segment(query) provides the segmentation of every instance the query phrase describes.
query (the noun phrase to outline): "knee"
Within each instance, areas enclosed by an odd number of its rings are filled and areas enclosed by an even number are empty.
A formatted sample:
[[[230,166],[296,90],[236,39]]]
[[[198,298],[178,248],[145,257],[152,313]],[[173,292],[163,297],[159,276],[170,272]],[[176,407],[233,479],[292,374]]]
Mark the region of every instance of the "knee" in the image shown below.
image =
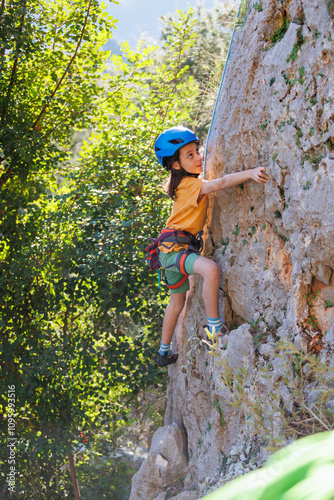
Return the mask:
[[[220,279],[220,269],[219,265],[215,262],[214,261],[210,261],[210,266],[209,264],[205,279],[206,278],[212,281],[216,281]]]
[[[169,307],[172,308],[175,313],[179,314],[182,310],[184,306],[185,300],[185,294],[181,293],[183,294],[173,294],[169,303]]]

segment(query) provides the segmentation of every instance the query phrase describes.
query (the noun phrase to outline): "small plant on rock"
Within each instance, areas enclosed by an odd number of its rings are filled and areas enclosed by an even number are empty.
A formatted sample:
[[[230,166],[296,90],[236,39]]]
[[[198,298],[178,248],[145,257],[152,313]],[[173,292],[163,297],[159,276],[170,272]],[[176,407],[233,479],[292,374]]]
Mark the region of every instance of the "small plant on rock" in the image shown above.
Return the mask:
[[[334,137],[330,137],[325,143],[325,145],[331,152],[334,151]]]
[[[327,3],[327,7],[329,14],[332,19],[334,19],[334,0],[327,0],[326,3]]]
[[[313,314],[309,314],[309,316],[307,320],[307,323],[311,326],[316,330],[318,329],[319,324],[317,318]]]
[[[220,427],[224,427],[226,424],[224,415],[223,411],[221,407],[218,399],[215,399],[214,404],[214,406],[219,414],[219,421]]]
[[[313,301],[317,301],[320,293],[320,289],[317,290],[317,291],[310,294],[306,294],[306,300],[309,306],[311,306],[313,305]]]
[[[222,460],[219,472],[221,473],[219,474],[226,472],[228,458],[227,457],[222,450],[221,452],[220,452],[222,456]]]
[[[240,233],[240,226],[241,225],[237,224],[235,231],[232,231],[232,234],[236,236]]]
[[[277,29],[271,37],[270,40],[272,46],[281,41],[284,37],[288,29],[291,22],[291,19],[287,17],[283,17],[282,20],[280,27]]]
[[[262,318],[263,317],[259,317],[259,318],[255,320],[251,320],[250,323],[251,329],[251,333],[255,333],[259,331],[259,323],[261,322]]]
[[[295,135],[296,140],[296,144],[299,149],[301,146],[301,142],[300,140],[303,135],[303,133],[300,127],[296,125],[295,126],[295,127],[297,131]]]
[[[255,335],[254,339],[254,343],[256,347],[264,341],[267,336],[267,333],[263,331],[261,331]]]
[[[299,80],[298,80],[301,85],[305,84],[304,83],[305,68],[303,65],[302,67],[298,69],[299,75]]]
[[[305,39],[302,34],[302,27],[300,27],[297,31],[297,39],[290,54],[288,56],[286,60],[286,62],[291,62],[297,59],[299,50],[300,50],[301,46],[305,43]]]
[[[292,87],[293,85],[293,81],[291,81],[290,77],[292,76],[283,72],[282,74],[285,82],[287,86],[288,86]]]
[[[301,165],[303,166],[307,161],[311,166],[312,166],[313,170],[317,171],[319,167],[320,161],[324,158],[323,154],[318,151],[316,151],[312,149],[302,157]]]
[[[224,248],[223,247],[222,255],[224,256],[226,251],[229,244],[229,237],[228,237],[224,240],[222,237],[221,243]]]

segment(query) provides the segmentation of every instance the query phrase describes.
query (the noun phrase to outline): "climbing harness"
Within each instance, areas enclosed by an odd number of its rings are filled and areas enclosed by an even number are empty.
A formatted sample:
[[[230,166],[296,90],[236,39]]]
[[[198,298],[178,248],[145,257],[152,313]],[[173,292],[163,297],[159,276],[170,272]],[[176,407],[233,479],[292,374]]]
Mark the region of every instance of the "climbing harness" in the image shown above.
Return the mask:
[[[206,142],[206,145],[208,145],[211,132],[214,119],[220,95],[222,89],[226,71],[227,65],[229,58],[232,46],[234,34],[236,29],[237,21],[239,17],[241,7],[245,0],[241,0],[240,2],[236,20],[234,26],[230,43],[229,48],[224,67],[223,73],[218,92],[213,113]],[[204,179],[206,176],[206,168],[207,150],[207,146],[205,149],[204,164],[203,169],[204,175]]]
[[[167,287],[171,289],[176,289],[183,285],[189,275],[185,269],[185,263],[186,259],[191,253],[195,253],[199,254],[203,248],[202,231],[196,236],[187,231],[176,230],[168,228],[164,228],[157,239],[150,238],[151,244],[146,249],[147,254],[146,259],[150,269],[154,271],[158,271],[159,288],[160,290],[160,268],[161,266],[159,260],[159,246],[162,246],[171,250],[175,244],[187,246],[185,250],[179,252],[176,263],[166,267],[165,269],[176,267],[177,269],[183,276],[176,284],[168,284],[166,277],[164,277],[164,281]],[[170,246],[165,243],[171,243],[171,246]]]

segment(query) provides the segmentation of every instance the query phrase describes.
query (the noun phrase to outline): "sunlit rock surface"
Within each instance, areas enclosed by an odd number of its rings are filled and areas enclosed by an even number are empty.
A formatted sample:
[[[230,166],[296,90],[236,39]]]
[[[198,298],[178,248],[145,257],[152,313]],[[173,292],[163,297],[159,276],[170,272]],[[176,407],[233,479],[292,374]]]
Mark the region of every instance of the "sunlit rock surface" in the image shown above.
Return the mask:
[[[231,404],[231,391],[222,382],[224,361],[236,376],[240,367],[249,370],[245,383],[253,400],[261,401],[264,413],[271,411],[268,405],[270,390],[291,412],[294,404],[284,378],[289,374],[275,354],[274,344],[280,339],[288,339],[302,352],[313,351],[324,362],[333,365],[334,333],[334,76],[334,24],[326,1],[300,0],[251,0],[246,22],[236,33],[208,144],[207,178],[212,179],[233,172],[261,165],[265,167],[270,180],[263,186],[251,182],[215,195],[209,212],[206,250],[221,266],[221,308],[232,333],[219,340],[219,358],[211,356],[201,340],[206,317],[201,291],[202,283],[199,277],[193,278],[184,313],[175,332],[174,344],[178,345],[179,359],[170,369],[165,426],[177,425],[185,438],[186,447],[179,478],[183,479],[183,498],[199,498],[219,485],[262,465],[268,455],[258,436],[252,434],[242,411]],[[176,480],[162,481],[163,469],[148,457],[140,472],[141,484],[134,478],[131,499],[165,497],[166,486]],[[317,393],[310,380],[306,387],[309,404],[317,400]],[[287,28],[282,37],[276,36],[285,19]],[[280,436],[280,427],[278,423],[272,431]],[[270,379],[263,372],[264,366],[270,370]],[[171,439],[166,431],[165,440]]]

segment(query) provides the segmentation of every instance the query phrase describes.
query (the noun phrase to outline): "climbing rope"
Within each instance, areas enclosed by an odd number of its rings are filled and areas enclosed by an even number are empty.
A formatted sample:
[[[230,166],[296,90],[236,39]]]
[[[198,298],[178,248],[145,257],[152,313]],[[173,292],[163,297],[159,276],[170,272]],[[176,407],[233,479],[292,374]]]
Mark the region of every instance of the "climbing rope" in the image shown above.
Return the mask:
[[[225,75],[228,61],[230,54],[233,41],[234,34],[236,30],[236,27],[240,12],[241,7],[245,0],[241,0],[240,2],[236,20],[234,26],[230,43],[227,56],[224,67],[223,73],[218,92],[213,113],[207,138],[206,145],[207,146],[208,146],[209,140],[214,119],[220,95],[222,88]],[[204,167],[203,169],[204,173],[204,179],[206,176],[206,169],[207,151],[207,147],[205,148]]]

